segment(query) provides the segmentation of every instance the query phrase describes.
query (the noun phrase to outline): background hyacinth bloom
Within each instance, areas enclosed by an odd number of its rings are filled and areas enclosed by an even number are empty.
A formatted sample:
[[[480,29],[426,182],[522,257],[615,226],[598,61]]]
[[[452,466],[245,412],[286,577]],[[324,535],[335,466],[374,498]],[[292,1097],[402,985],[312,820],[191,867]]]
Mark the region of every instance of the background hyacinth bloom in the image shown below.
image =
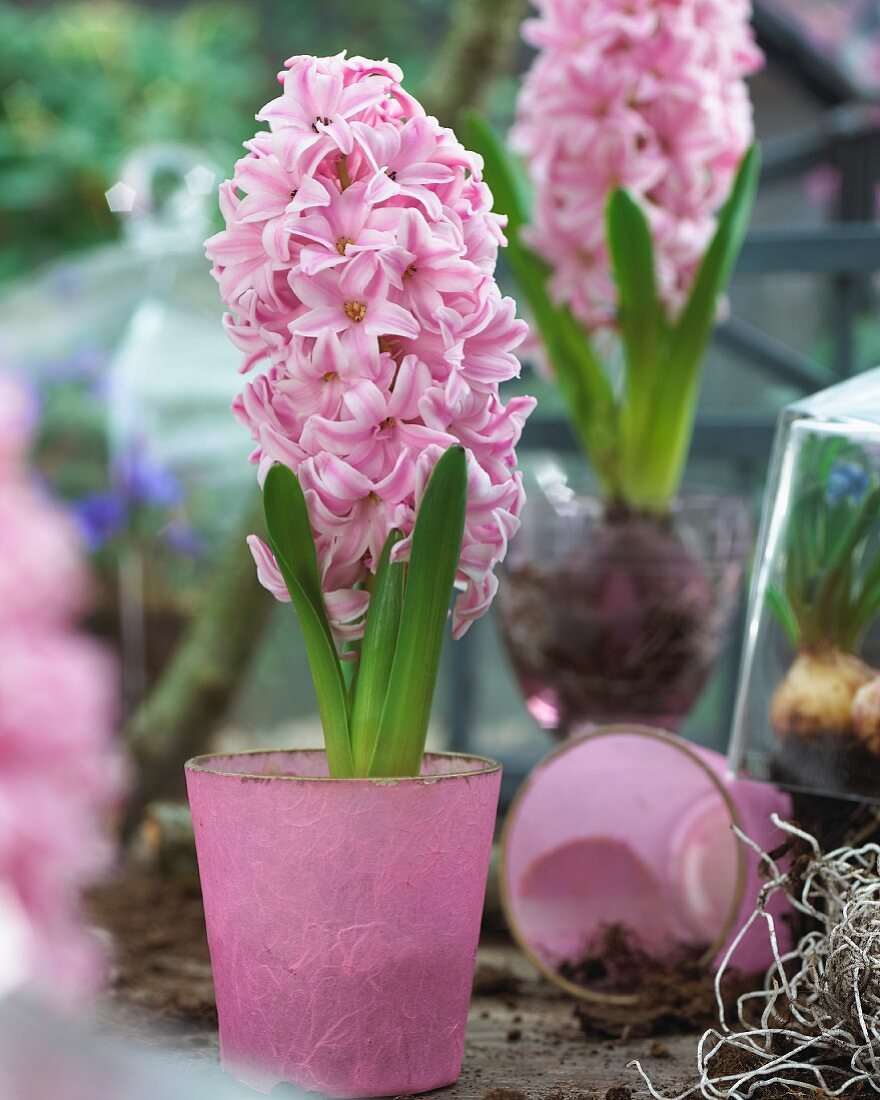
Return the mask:
[[[622,186],[638,198],[648,218],[654,240],[659,293],[672,316],[680,309],[715,227],[715,214],[728,196],[736,169],[753,139],[752,110],[744,78],[761,67],[761,55],[752,38],[749,0],[637,0],[623,5],[614,0],[535,0],[539,17],[525,22],[524,37],[540,51],[524,81],[519,95],[511,145],[524,156],[537,191],[532,224],[525,239],[552,267],[551,291],[556,301],[568,304],[589,330],[615,321],[617,300],[604,227],[606,201],[611,191]]]
[[[542,346],[612,511],[665,513],[680,484],[690,444],[704,353],[724,290],[745,233],[759,173],[759,153],[754,145],[751,107],[744,79],[762,61],[749,28],[749,0],[535,0],[540,16],[525,23],[524,35],[539,51],[520,91],[510,145],[524,156],[535,199],[530,210],[507,151],[478,114],[469,117],[470,142],[485,154],[488,180],[508,215],[509,258],[532,308]]]
[[[96,942],[79,924],[78,891],[106,867],[111,851],[100,821],[120,796],[122,776],[120,762],[109,741],[115,715],[115,670],[100,647],[76,631],[73,621],[89,593],[74,522],[50,501],[24,468],[32,418],[22,389],[0,376],[0,754],[0,960],[0,993],[22,985],[42,996],[65,1002],[93,989],[102,977],[101,954]]]
[[[527,334],[512,301],[501,296],[493,275],[504,220],[491,212],[492,196],[482,178],[482,163],[403,90],[401,70],[389,63],[339,57],[292,57],[279,77],[284,91],[257,115],[271,127],[251,140],[219,198],[227,227],[205,244],[229,314],[225,322],[228,334],[244,355],[242,371],[263,367],[235,402],[234,411],[252,435],[261,484],[274,462],[295,472],[306,498],[330,623],[338,641],[360,639],[370,595],[365,588],[393,528],[405,535],[394,551],[394,561],[407,561],[416,514],[431,471],[442,453],[459,442],[467,450],[468,500],[453,619],[455,637],[488,608],[497,585],[493,573],[518,525],[523,495],[514,449],[534,401],[521,396],[502,404],[497,386],[520,373],[514,351]],[[250,540],[261,580],[281,600],[289,595],[270,549],[256,537]]]

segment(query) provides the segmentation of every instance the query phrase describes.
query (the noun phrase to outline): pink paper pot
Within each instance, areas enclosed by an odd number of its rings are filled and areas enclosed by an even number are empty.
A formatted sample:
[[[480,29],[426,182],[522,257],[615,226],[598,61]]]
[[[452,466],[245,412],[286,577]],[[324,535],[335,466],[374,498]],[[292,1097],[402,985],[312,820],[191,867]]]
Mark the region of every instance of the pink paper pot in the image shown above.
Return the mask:
[[[501,775],[500,765],[478,757],[427,754],[421,777],[395,780],[329,779],[322,750],[201,756],[186,765],[218,1011],[222,1064],[240,1080],[265,1093],[282,1081],[335,1097],[367,1097],[418,1093],[453,1083],[459,1074]]]

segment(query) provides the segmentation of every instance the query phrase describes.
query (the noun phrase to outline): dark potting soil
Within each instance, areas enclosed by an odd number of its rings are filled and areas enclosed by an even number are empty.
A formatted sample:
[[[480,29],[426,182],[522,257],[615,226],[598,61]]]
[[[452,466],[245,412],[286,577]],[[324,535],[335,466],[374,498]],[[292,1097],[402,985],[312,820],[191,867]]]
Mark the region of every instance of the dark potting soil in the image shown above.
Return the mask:
[[[822,1061],[823,1075],[830,1087],[830,1091],[817,1092],[815,1076],[807,1071],[786,1069],[784,1075],[787,1082],[793,1082],[784,1086],[769,1086],[764,1089],[757,1089],[754,1095],[765,1098],[774,1098],[778,1095],[781,1100],[810,1100],[837,1095],[837,1091],[853,1075],[847,1059],[843,1058],[837,1063]],[[765,1064],[760,1059],[739,1047],[724,1045],[708,1062],[708,1073],[713,1077],[745,1074]],[[847,1088],[843,1095],[849,1100],[877,1100],[877,1092],[868,1081]],[[795,1082],[803,1083],[804,1089],[800,1091]],[[780,1089],[779,1093],[769,1091],[771,1087]],[[783,1049],[779,1048],[773,1052],[783,1054]]]
[[[527,699],[550,699],[558,717],[552,726],[566,733],[588,722],[635,720],[675,726],[690,708],[705,685],[722,642],[722,630],[733,585],[710,576],[708,568],[687,549],[670,525],[654,517],[629,514],[609,518],[590,540],[550,568],[539,562],[511,563],[498,598],[506,645]]]
[[[838,791],[853,796],[880,798],[880,758],[854,737],[831,733],[810,736],[788,736],[776,742],[770,778],[781,785],[793,788],[816,788],[832,792],[829,796],[795,794],[796,812],[801,825],[816,836],[823,848],[833,849],[846,841],[840,827],[848,828],[851,811],[866,810],[863,805],[847,800],[835,799],[833,793]],[[840,801],[845,804],[840,807],[833,804]]]
[[[187,1025],[200,1026],[217,1023],[200,889],[196,877],[174,877],[136,871],[114,878],[89,892],[85,904],[93,922],[110,932],[113,941],[110,995],[125,1009],[119,1021],[125,1031],[135,1031],[140,1039],[150,1032],[182,1031]]]
[[[629,1039],[706,1030],[717,1023],[718,1014],[713,975],[703,961],[705,947],[683,945],[662,958],[648,952],[626,927],[616,924],[606,927],[578,961],[558,968],[562,976],[594,993],[632,996],[634,1002],[625,1004],[584,1001],[576,1005],[575,1014],[584,1035]],[[724,984],[725,999],[733,1001],[741,993],[761,986],[761,976],[746,979],[732,971]]]
[[[478,963],[475,971],[472,994],[474,997],[489,996],[506,997],[513,998],[520,992],[522,981],[514,974],[508,970],[488,963]]]

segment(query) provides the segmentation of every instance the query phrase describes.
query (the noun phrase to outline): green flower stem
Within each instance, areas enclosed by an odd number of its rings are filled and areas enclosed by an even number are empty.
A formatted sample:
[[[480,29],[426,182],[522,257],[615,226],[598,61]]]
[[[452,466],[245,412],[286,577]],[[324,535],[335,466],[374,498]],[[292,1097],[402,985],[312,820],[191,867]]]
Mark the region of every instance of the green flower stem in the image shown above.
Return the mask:
[[[495,196],[495,208],[507,215],[508,259],[529,306],[579,438],[609,499],[643,510],[665,512],[678,490],[690,447],[705,350],[714,324],[718,298],[729,279],[747,227],[760,168],[756,146],[744,157],[680,318],[673,324],[666,319],[656,286],[654,246],[648,221],[636,198],[620,188],[609,196],[606,227],[613,274],[618,293],[618,321],[625,361],[622,392],[618,395],[587,334],[568,309],[553,302],[548,289],[550,268],[523,243],[522,232],[528,223],[528,200],[521,175],[498,137],[478,113],[470,111],[464,120],[464,140],[484,158],[484,176]]]
[[[638,510],[664,513],[678,491],[688,456],[699,391],[700,370],[688,372],[676,371],[670,364],[663,364],[660,369],[662,377],[632,400],[621,419],[638,429],[622,438],[620,493],[625,501]]]
[[[392,564],[390,558],[392,550],[403,538],[402,532],[396,530],[391,532],[385,544],[372,589],[364,635],[361,646],[356,690],[352,693],[351,732],[354,767],[358,775],[367,775],[379,736],[381,719],[389,684],[399,630],[405,589],[406,567],[403,563]]]
[[[418,510],[397,637],[380,724],[368,773],[373,777],[418,776],[421,766],[451,596],[458,568],[467,502],[467,470],[464,449],[453,445],[437,462]]]

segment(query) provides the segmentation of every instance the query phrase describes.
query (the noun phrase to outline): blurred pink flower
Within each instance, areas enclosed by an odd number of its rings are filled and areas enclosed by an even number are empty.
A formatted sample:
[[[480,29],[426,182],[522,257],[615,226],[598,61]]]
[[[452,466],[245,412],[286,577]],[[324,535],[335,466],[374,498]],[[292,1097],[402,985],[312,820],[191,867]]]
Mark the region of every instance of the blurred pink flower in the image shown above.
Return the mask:
[[[254,137],[220,194],[226,228],[205,244],[223,297],[232,312],[224,321],[231,339],[244,352],[243,371],[269,359],[268,368],[247,386],[234,404],[235,415],[251,431],[261,481],[273,461],[296,471],[308,501],[329,615],[338,639],[359,638],[369,597],[361,587],[375,567],[390,529],[399,528],[406,537],[395,552],[406,561],[415,515],[431,470],[442,452],[457,442],[465,446],[469,473],[469,499],[453,625],[456,637],[489,606],[496,584],[493,573],[519,523],[523,495],[514,448],[534,401],[520,396],[504,406],[497,387],[520,372],[514,351],[527,334],[511,300],[501,296],[493,275],[504,222],[491,212],[492,197],[481,178],[482,163],[401,88],[402,72],[394,65],[341,55],[331,58],[293,57],[280,77],[285,91],[258,114],[271,129]],[[281,600],[288,596],[270,550],[254,537],[250,540],[261,582]]]
[[[536,189],[533,222],[526,239],[552,268],[551,290],[556,300],[570,305],[577,317],[591,329],[614,324],[617,295],[610,274],[604,224],[605,208],[610,191],[621,185],[639,196],[653,230],[661,295],[671,315],[681,307],[714,227],[714,215],[727,197],[737,167],[753,137],[751,106],[743,78],[758,69],[762,59],[749,26],[749,0],[535,0],[540,16],[524,24],[524,36],[540,51],[523,83],[511,143],[525,157]]]
[[[109,744],[115,709],[113,664],[98,646],[75,631],[73,621],[89,591],[73,525],[33,482],[23,467],[31,420],[23,390],[0,376],[0,715],[0,990],[20,984],[53,1000],[67,1001],[94,988],[102,977],[101,954],[97,942],[80,927],[77,891],[106,867],[111,851],[100,820],[121,795],[121,762]]]
[[[803,178],[804,189],[808,199],[814,206],[826,210],[834,204],[839,197],[842,185],[842,173],[838,167],[830,163],[823,163],[816,166],[805,174]]]

